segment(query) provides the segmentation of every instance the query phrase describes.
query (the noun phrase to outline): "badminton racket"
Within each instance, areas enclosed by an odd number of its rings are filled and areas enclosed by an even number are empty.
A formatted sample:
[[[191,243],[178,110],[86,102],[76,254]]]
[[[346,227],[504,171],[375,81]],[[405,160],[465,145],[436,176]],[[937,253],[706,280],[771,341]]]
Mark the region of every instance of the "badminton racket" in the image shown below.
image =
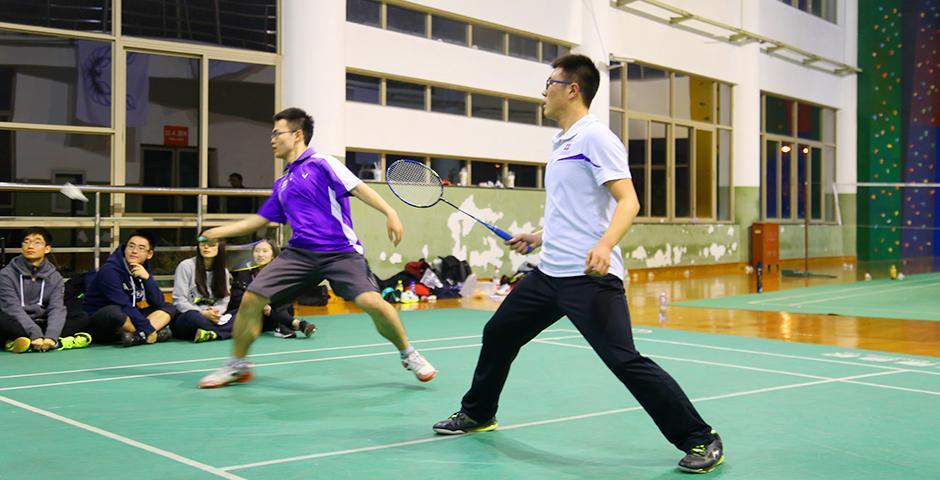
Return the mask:
[[[443,197],[444,185],[439,175],[432,169],[418,161],[406,159],[400,159],[391,164],[386,170],[386,181],[393,193],[406,204],[419,208],[430,208],[441,201],[470,217],[504,240],[511,240],[513,235],[470,214],[460,208]],[[528,244],[526,254],[533,248]]]

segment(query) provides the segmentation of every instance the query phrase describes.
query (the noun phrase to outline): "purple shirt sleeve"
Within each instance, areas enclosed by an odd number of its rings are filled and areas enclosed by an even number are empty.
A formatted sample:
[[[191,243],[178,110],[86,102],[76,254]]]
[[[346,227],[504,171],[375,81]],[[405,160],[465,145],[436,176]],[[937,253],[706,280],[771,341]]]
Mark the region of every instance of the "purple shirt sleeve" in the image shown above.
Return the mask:
[[[278,193],[280,183],[287,177],[283,177],[280,180],[275,182],[272,190],[272,194],[259,209],[257,214],[273,222],[284,224],[288,221],[282,206]]]

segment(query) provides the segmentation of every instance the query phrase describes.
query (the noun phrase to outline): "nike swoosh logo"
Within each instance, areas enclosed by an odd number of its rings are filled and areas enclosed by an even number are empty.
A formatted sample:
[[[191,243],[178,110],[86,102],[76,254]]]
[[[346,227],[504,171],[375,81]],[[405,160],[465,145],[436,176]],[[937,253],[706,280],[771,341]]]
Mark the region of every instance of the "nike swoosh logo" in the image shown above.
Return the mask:
[[[302,176],[303,179],[306,179],[307,178],[309,174],[307,173],[303,173]]]

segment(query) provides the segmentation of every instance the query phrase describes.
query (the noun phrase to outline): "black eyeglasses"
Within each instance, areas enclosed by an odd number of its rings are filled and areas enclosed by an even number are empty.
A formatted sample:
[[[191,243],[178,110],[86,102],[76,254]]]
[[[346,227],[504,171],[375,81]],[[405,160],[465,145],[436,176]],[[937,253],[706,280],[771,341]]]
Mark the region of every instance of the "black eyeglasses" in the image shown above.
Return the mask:
[[[279,136],[283,134],[292,133],[297,131],[299,130],[290,130],[288,131],[273,131],[270,136],[272,140]]]
[[[548,78],[545,83],[545,90],[549,89],[551,85],[556,83],[559,84],[571,84],[575,83],[573,81],[559,80]]]

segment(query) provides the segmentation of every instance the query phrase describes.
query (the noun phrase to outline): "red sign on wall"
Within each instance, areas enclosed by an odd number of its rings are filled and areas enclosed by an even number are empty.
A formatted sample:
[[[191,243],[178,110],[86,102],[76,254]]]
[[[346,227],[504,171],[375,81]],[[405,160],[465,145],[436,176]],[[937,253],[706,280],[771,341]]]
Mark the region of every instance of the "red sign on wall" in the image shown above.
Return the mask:
[[[184,126],[166,125],[164,127],[164,145],[173,146],[188,146],[188,127]]]

